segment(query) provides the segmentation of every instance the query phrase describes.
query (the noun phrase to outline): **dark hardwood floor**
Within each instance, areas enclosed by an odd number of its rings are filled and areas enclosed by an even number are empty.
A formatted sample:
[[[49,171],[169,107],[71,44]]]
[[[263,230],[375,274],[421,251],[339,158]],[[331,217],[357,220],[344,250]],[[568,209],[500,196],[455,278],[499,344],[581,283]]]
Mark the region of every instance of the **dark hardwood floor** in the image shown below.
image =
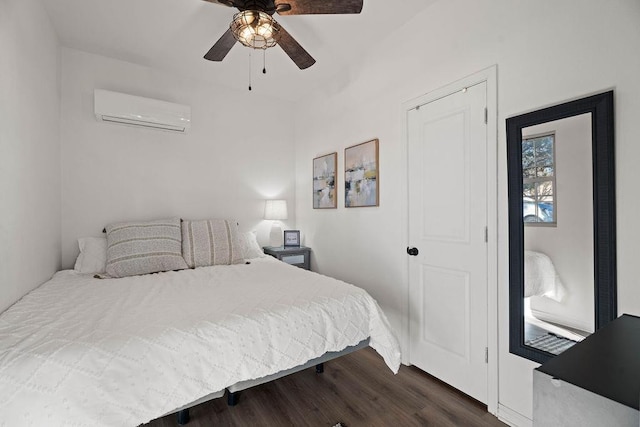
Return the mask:
[[[191,408],[189,427],[220,426],[306,426],[331,427],[340,421],[345,427],[370,426],[504,426],[496,418],[487,412],[485,406],[429,375],[414,367],[402,366],[398,374],[394,376],[374,350],[367,348],[326,363],[324,374],[316,374],[314,369],[309,369],[272,382],[243,391],[238,406],[227,407],[226,396]],[[177,426],[177,416],[173,414],[153,421],[146,426],[152,427]]]

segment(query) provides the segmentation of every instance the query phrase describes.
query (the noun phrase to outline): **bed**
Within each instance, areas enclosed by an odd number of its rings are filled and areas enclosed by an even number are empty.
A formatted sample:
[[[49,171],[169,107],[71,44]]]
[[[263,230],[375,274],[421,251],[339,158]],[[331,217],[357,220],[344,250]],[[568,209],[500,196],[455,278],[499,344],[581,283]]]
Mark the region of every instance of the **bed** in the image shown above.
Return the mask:
[[[525,250],[525,275],[524,286],[525,290],[524,297],[541,296],[547,297],[555,300],[561,302],[565,296],[565,289],[557,273],[554,265],[551,259],[546,255],[540,252]]]
[[[225,389],[237,390],[335,352],[367,343],[379,353],[393,372],[397,372],[401,360],[398,343],[377,303],[361,288],[265,257],[252,259],[246,264],[213,266],[114,279],[103,279],[69,270],[56,273],[52,279],[25,296],[0,316],[0,426],[45,425],[135,426],[210,398],[221,396]]]

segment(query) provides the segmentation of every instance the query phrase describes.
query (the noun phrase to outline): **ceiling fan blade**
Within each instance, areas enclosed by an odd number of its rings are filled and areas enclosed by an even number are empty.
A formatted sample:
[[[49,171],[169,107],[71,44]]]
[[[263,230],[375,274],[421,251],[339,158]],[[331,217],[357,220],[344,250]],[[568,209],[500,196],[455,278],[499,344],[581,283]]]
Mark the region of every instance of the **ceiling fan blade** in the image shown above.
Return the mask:
[[[305,69],[313,65],[316,61],[283,27],[280,27],[279,34],[278,44],[300,69]]]
[[[363,6],[363,0],[275,0],[276,11],[281,15],[293,15],[316,14],[356,14],[361,13]]]
[[[236,6],[233,0],[203,0],[212,3],[218,4],[231,7],[236,7]]]
[[[222,61],[224,58],[235,44],[236,40],[233,35],[231,29],[228,29],[222,36],[213,46],[207,53],[204,58],[211,61]]]

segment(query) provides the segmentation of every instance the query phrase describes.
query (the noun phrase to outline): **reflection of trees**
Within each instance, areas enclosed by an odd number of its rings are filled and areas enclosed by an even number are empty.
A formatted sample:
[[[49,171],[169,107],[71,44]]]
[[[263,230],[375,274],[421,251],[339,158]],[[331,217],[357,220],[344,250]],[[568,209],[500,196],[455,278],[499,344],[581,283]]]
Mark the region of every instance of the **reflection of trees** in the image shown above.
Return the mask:
[[[536,213],[538,209],[537,203],[543,203],[553,206],[555,193],[554,185],[555,175],[555,166],[554,151],[555,135],[551,134],[522,140],[522,149],[523,185],[523,200],[536,203]]]
[[[546,136],[523,140],[522,149],[523,179],[532,178],[553,177],[554,173],[554,152],[553,148],[554,140],[554,135],[548,135]]]
[[[553,188],[553,182],[551,181],[544,181],[546,182],[539,183],[537,186],[537,191],[538,197],[540,200],[544,200],[545,198],[552,197],[554,193]]]
[[[549,180],[550,181],[537,182],[529,183],[525,183],[523,189],[523,196],[532,200],[538,200],[543,201],[547,200],[552,201],[553,196],[554,194],[553,181]]]

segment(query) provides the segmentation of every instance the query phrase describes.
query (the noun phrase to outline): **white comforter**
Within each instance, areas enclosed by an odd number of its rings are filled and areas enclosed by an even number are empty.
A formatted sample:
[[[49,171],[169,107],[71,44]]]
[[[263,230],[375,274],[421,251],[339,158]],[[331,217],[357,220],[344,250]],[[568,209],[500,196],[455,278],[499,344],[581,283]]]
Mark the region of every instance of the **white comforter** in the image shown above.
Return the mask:
[[[13,426],[28,425],[37,426],[77,425],[136,426],[240,381],[258,378],[302,364],[328,351],[337,351],[370,337],[370,346],[378,351],[392,370],[397,373],[400,361],[399,345],[376,302],[363,289],[268,258],[252,260],[250,265],[220,266],[118,279],[97,279],[71,271],[62,271],[0,315],[0,425]]]
[[[532,251],[525,251],[525,297],[538,296],[544,296],[555,300],[561,302],[565,294],[565,289],[557,273],[553,263],[549,257],[543,253]]]

